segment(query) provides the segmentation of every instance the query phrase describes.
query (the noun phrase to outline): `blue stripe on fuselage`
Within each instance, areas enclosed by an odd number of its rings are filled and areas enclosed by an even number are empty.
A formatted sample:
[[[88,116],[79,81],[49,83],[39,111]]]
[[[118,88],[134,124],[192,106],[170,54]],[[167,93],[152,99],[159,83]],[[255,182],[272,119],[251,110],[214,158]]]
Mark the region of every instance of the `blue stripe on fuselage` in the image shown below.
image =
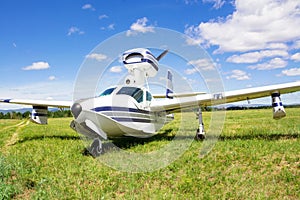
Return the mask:
[[[137,109],[133,108],[124,107],[112,106],[114,107],[110,106],[105,106],[101,107],[97,107],[90,110],[92,110],[96,112],[107,111],[117,111],[130,112],[139,113],[146,114],[150,114],[150,111]]]
[[[151,123],[151,120],[147,119],[139,118],[131,118],[117,117],[113,117],[111,118],[119,122],[134,122],[147,123]]]
[[[147,114],[147,115],[151,114],[151,112],[146,110],[141,110],[133,108],[124,107],[120,107],[114,106],[115,107],[108,106],[104,106],[102,107],[97,107],[90,110],[92,110],[96,112],[110,111],[115,112],[127,112],[143,114]],[[148,118],[151,116],[149,116],[146,118],[128,117],[123,117],[119,116],[121,117],[110,117],[110,118],[115,120],[119,122],[132,122],[147,123],[151,123],[152,121],[152,120]]]

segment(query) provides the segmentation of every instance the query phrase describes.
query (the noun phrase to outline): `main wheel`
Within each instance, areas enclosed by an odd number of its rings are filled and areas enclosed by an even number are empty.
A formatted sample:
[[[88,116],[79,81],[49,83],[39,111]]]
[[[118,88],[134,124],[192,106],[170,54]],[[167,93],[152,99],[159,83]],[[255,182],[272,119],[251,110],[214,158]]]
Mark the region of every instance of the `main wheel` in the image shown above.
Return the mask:
[[[195,140],[199,141],[203,141],[205,138],[206,137],[204,132],[200,132],[199,129],[197,129],[195,137]]]

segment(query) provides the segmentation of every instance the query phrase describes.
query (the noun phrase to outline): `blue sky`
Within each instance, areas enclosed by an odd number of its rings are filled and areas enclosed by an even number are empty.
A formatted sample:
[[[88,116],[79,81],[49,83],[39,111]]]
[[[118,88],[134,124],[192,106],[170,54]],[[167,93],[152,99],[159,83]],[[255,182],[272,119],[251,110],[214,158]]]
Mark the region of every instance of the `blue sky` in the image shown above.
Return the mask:
[[[171,29],[189,35],[193,40],[187,41],[187,45],[202,45],[209,54],[220,71],[224,82],[225,90],[231,90],[300,80],[300,2],[296,0],[285,1],[271,0],[236,1],[210,0],[178,0],[154,1],[116,0],[112,1],[96,0],[25,0],[1,0],[0,5],[0,75],[1,79],[0,98],[21,98],[71,100],[74,80],[82,62],[97,45],[115,34],[126,31],[146,32],[156,27]],[[300,94],[296,93],[285,97],[287,103],[300,102]],[[192,79],[192,71],[185,71],[182,75],[188,79]],[[120,71],[124,72],[124,69],[113,68],[111,72],[112,76]],[[258,102],[270,103],[270,98]],[[2,109],[8,105],[0,105]]]

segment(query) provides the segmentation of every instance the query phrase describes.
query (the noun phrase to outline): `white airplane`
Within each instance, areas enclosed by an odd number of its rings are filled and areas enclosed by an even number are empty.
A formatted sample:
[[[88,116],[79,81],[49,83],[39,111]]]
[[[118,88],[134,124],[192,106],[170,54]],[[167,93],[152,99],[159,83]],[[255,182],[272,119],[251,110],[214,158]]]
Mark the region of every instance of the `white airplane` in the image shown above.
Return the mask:
[[[272,96],[273,118],[278,119],[285,117],[286,115],[280,96],[282,94],[300,91],[300,82],[296,82],[230,91],[222,93],[212,94],[208,94],[200,92],[188,93],[173,93],[172,76],[171,70],[167,72],[167,82],[166,93],[163,95],[152,95],[148,89],[144,87],[146,79],[155,76],[159,69],[158,61],[168,53],[167,49],[156,58],[148,49],[140,48],[127,50],[122,56],[123,64],[128,70],[128,75],[125,79],[124,84],[113,87],[107,89],[97,97],[82,99],[75,101],[26,100],[22,99],[0,99],[0,102],[16,104],[32,105],[31,121],[40,124],[47,124],[47,113],[48,107],[70,108],[74,118],[70,125],[70,127],[81,134],[94,140],[91,147],[96,151],[91,153],[95,155],[100,153],[101,141],[110,138],[114,138],[124,136],[132,136],[140,138],[146,138],[155,135],[160,128],[165,124],[173,120],[173,113],[179,112],[183,109],[189,109],[202,106],[207,106],[233,102],[269,96]],[[196,139],[204,139],[205,135],[201,109],[199,109],[198,116],[199,122],[199,126],[196,132]],[[158,101],[153,100],[156,98],[165,98]]]

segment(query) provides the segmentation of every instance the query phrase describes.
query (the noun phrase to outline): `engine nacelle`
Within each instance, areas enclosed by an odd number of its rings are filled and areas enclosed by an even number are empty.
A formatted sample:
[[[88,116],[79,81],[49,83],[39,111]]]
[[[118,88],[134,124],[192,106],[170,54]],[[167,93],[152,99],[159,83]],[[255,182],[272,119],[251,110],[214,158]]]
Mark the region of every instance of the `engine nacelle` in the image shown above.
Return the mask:
[[[38,124],[47,124],[48,112],[48,107],[46,106],[33,106],[33,109],[31,115],[31,121]]]
[[[127,51],[123,53],[122,59],[123,63],[128,70],[135,75],[134,72],[137,69],[142,72],[149,77],[153,77],[157,74],[158,68],[158,62],[148,49],[140,48],[135,48],[137,49],[132,49]]]
[[[286,113],[284,108],[280,97],[280,93],[279,92],[276,92],[272,93],[272,99],[273,115],[273,119],[280,119],[286,116]]]

